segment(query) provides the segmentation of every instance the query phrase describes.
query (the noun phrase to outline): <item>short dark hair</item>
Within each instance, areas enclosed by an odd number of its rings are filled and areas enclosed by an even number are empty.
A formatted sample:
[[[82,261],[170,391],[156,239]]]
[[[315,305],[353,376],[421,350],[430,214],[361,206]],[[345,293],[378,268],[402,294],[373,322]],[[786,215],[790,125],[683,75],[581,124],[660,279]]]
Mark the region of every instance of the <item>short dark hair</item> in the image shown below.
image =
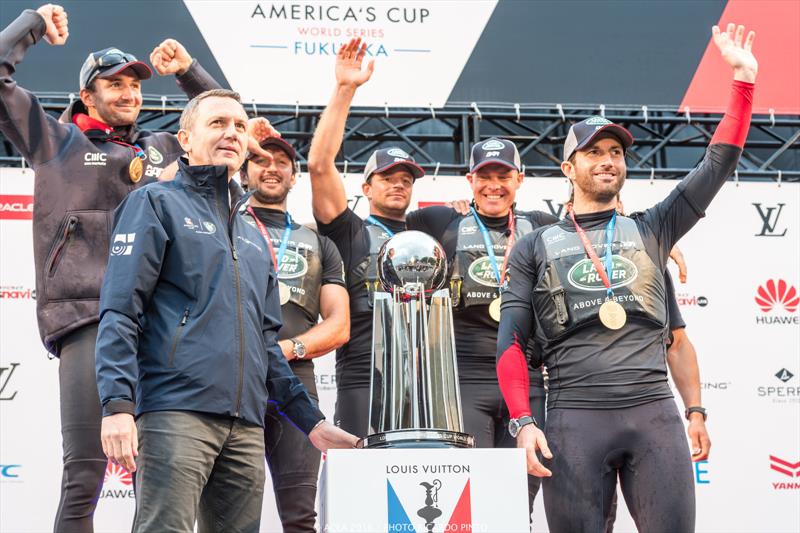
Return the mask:
[[[211,89],[213,90],[208,90],[196,96],[189,101],[183,111],[180,118],[180,129],[187,130],[193,124],[199,103],[206,98],[215,97],[231,98],[237,102],[241,103],[241,99],[239,93],[226,89]]]

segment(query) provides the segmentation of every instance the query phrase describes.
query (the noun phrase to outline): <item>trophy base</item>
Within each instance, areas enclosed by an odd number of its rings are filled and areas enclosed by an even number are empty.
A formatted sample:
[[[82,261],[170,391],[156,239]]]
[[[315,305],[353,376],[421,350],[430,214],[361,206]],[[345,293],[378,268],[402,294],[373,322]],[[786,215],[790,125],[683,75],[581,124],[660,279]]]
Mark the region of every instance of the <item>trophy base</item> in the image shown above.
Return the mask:
[[[465,433],[434,429],[400,429],[370,435],[360,440],[357,447],[377,449],[386,448],[471,448],[475,446],[473,436]]]

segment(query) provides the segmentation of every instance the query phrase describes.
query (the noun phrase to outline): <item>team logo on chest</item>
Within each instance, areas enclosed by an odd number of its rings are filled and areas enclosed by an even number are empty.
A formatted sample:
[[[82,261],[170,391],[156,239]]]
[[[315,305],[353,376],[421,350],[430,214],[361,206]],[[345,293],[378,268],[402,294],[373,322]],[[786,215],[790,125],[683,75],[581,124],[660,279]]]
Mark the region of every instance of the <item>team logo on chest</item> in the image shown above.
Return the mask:
[[[468,269],[468,273],[469,277],[479,284],[490,287],[498,287],[499,285],[489,257],[485,256],[472,261]]]
[[[278,276],[281,279],[292,279],[302,277],[308,270],[308,263],[305,257],[295,251],[287,249],[284,254],[282,259]]]
[[[604,291],[606,288],[601,278],[598,274],[592,262],[589,258],[585,258],[573,266],[568,273],[568,282],[574,287],[580,289],[594,291]],[[638,270],[635,264],[627,258],[617,255],[612,255],[612,269],[609,278],[612,289],[624,286],[633,282],[638,277]],[[601,262],[605,264],[601,255]]]

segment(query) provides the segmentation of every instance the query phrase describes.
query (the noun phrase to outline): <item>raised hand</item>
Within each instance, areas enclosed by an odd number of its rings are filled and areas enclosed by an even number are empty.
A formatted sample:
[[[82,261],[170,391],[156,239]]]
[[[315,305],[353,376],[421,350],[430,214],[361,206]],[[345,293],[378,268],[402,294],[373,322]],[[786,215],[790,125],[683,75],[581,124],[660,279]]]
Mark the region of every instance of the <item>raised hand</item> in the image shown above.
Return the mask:
[[[174,39],[166,39],[162,43],[155,47],[150,55],[150,61],[157,73],[162,76],[173,74],[180,75],[184,74],[190,67],[193,61],[186,49],[181,43]]]
[[[366,44],[362,44],[361,38],[354,38],[340,48],[337,54],[335,71],[337,83],[341,85],[356,87],[360,86],[369,80],[374,70],[374,59],[369,62],[366,69],[362,70],[362,64],[366,51]]]
[[[755,82],[758,69],[758,63],[752,52],[752,48],[755,37],[755,31],[749,31],[745,40],[745,28],[742,24],[737,26],[733,23],[729,23],[725,32],[721,31],[718,26],[713,26],[712,31],[714,43],[718,48],[724,61],[734,69],[734,79],[751,83]]]
[[[247,131],[249,136],[248,143],[248,151],[259,156],[271,161],[272,157],[271,154],[260,146],[263,141],[270,137],[281,137],[281,135],[270,123],[265,117],[256,117],[248,120],[248,124]]]
[[[50,4],[46,4],[37,9],[37,13],[41,15],[45,21],[46,27],[44,38],[50,45],[64,45],[69,35],[68,28],[68,21],[67,14],[63,7],[59,5]]]

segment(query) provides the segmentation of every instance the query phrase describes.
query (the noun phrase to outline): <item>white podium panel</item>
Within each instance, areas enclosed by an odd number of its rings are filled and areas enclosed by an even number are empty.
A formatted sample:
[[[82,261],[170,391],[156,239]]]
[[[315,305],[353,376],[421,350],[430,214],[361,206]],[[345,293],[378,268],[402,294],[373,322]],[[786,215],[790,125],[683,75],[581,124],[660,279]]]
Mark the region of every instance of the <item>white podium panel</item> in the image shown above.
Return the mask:
[[[524,452],[520,449],[383,449],[379,450],[331,450],[324,465],[320,488],[321,511],[320,516],[321,531],[328,533],[344,532],[395,533],[451,533],[490,532],[525,533],[529,531],[526,470]]]

